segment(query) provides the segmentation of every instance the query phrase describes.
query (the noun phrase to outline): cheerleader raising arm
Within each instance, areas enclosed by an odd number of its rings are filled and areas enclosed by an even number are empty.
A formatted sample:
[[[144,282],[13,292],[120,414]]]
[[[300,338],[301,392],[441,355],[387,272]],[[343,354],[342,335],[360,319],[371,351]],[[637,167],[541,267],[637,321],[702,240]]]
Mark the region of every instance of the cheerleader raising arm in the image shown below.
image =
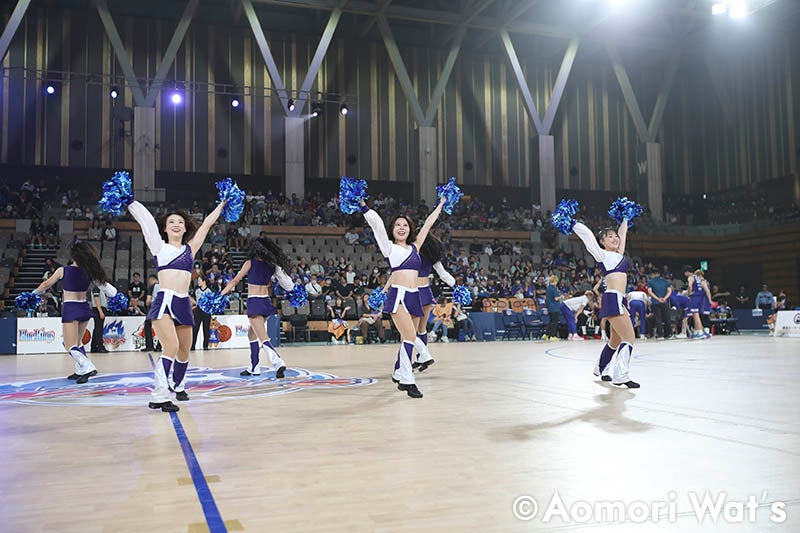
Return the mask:
[[[228,294],[243,280],[250,270],[251,266],[251,260],[249,259],[243,263],[242,267],[235,277],[225,286],[221,292],[222,296]]]

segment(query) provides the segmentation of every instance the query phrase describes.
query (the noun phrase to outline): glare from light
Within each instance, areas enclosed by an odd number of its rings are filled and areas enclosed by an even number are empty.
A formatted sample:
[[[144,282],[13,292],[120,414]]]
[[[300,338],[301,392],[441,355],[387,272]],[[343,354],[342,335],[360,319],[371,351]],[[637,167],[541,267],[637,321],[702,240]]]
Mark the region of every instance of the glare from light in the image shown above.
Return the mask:
[[[628,0],[609,0],[610,5],[613,7],[618,7],[622,5],[623,4],[627,3]]]
[[[730,10],[730,17],[734,19],[739,19],[743,18],[747,16],[747,9],[745,1],[736,1],[731,5]]]
[[[721,15],[727,12],[727,4],[726,4],[722,2],[717,2],[719,3],[714,3],[712,6],[712,15]]]
[[[289,99],[287,103],[287,107],[290,112],[295,110],[295,103],[294,99]]]
[[[313,109],[311,114],[313,118],[314,117],[316,117],[320,114],[319,113],[317,109]]]
[[[183,99],[179,92],[177,94],[177,92],[172,94],[171,98],[171,102],[176,105],[181,104]]]
[[[349,111],[349,110],[346,104],[342,103],[340,106],[340,113],[343,115],[347,115]]]
[[[111,98],[113,99],[117,99],[119,95],[119,89],[116,87],[112,87],[110,93]]]
[[[55,93],[55,89],[54,86],[50,85],[49,84],[46,88],[46,90],[47,94],[51,95]]]
[[[240,103],[238,99],[234,98],[231,103],[232,107],[237,108],[239,107]]]

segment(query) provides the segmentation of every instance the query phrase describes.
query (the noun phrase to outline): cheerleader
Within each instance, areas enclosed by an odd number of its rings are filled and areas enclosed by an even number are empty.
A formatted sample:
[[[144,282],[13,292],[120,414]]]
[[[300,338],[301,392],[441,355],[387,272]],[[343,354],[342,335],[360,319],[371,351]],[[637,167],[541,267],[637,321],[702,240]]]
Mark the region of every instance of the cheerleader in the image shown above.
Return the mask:
[[[594,375],[601,376],[604,381],[610,381],[615,385],[631,388],[640,388],[639,384],[629,379],[628,373],[635,335],[626,302],[625,293],[627,281],[628,262],[624,256],[628,224],[627,220],[623,220],[617,231],[609,228],[600,231],[596,240],[591,230],[580,222],[575,223],[574,232],[581,239],[603,273],[606,287],[601,300],[601,318],[605,317],[611,325],[610,341],[603,347]]]
[[[710,303],[711,297],[709,288],[702,271],[698,269],[693,272],[689,265],[684,268],[684,273],[687,277],[688,292],[689,300],[689,309],[693,318],[693,330],[692,339],[705,339],[710,338],[710,334],[705,334],[700,314],[703,313],[706,306],[706,300]]]
[[[276,369],[276,378],[284,378],[286,367],[285,363],[272,344],[266,329],[266,321],[276,312],[268,292],[273,275],[286,292],[294,290],[295,284],[285,271],[290,267],[290,259],[282,249],[272,240],[266,237],[261,237],[253,241],[249,254],[240,271],[222,290],[220,294],[227,295],[246,275],[248,279],[247,314],[249,323],[248,336],[250,347],[250,366],[240,373],[241,376],[260,375],[260,354],[262,350],[267,356],[271,366]]]
[[[422,398],[422,394],[416,385],[412,367],[412,355],[417,337],[417,329],[415,320],[421,318],[424,313],[417,285],[418,274],[421,264],[419,249],[425,243],[428,233],[440,214],[444,204],[443,198],[427,218],[424,224],[417,235],[412,221],[404,215],[396,215],[386,227],[378,213],[368,207],[361,201],[361,211],[374,233],[379,249],[388,262],[391,269],[390,286],[383,310],[391,314],[394,323],[402,338],[402,343],[398,354],[397,369],[393,372],[392,379],[398,383],[398,390],[405,391],[411,398]]]
[[[568,340],[577,341],[582,341],[585,339],[579,335],[577,331],[577,318],[584,310],[587,306],[591,306],[594,300],[594,292],[590,290],[585,292],[582,296],[573,297],[562,301],[560,307],[560,312],[565,318],[567,324],[568,334]]]
[[[441,262],[443,248],[441,241],[431,232],[419,250],[420,260],[420,266],[418,270],[417,287],[420,297],[423,313],[422,317],[415,318],[417,334],[414,344],[418,351],[417,362],[413,363],[412,367],[420,372],[424,371],[435,362],[430,353],[428,346],[427,324],[431,312],[436,302],[430,286],[430,277],[433,271],[451,288],[455,286],[456,279],[444,268]]]
[[[639,323],[639,339],[645,339],[647,331],[646,326],[646,316],[649,299],[645,292],[639,290],[629,291],[627,297],[631,314],[631,321],[635,331],[635,320],[638,315]]]
[[[189,397],[185,390],[185,380],[193,334],[194,320],[191,300],[188,293],[190,287],[195,254],[199,252],[209,231],[221,214],[225,205],[224,200],[208,215],[199,227],[191,216],[179,210],[162,215],[158,224],[144,205],[137,201],[132,201],[127,207],[130,214],[141,227],[148,249],[153,256],[158,275],[159,292],[154,296],[147,317],[151,322],[163,350],[160,360],[154,367],[154,387],[148,408],[169,412],[179,411],[179,407],[171,402],[169,392],[174,390],[177,401],[188,401]],[[172,368],[172,386],[167,382]]]
[[[85,384],[89,378],[97,374],[97,369],[87,356],[82,340],[90,319],[94,316],[86,298],[86,293],[93,282],[108,297],[116,296],[117,290],[107,282],[106,275],[96,252],[90,244],[77,240],[72,246],[70,264],[57,268],[52,275],[34,290],[34,294],[41,294],[61,280],[63,292],[62,323],[64,345],[76,364],[75,372],[67,377],[79,384]]]

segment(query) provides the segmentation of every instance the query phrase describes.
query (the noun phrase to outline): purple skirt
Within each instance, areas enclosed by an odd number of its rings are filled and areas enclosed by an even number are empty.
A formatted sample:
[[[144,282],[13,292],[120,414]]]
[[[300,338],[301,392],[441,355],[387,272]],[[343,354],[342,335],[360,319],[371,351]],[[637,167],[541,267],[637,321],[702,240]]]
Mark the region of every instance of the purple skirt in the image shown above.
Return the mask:
[[[615,291],[607,291],[602,295],[600,315],[601,318],[618,316],[628,314],[627,299],[623,294]]]
[[[436,302],[432,290],[430,286],[421,286],[417,288],[419,293],[421,304],[423,306],[430,305],[434,305]]]
[[[178,296],[170,291],[168,295],[163,290],[158,292],[152,302],[146,318],[150,320],[156,320],[162,318],[165,313],[170,315],[176,325],[194,326],[194,314],[193,316],[191,301],[188,296]]]
[[[62,323],[67,323],[75,321],[80,322],[86,322],[94,316],[88,302],[72,302],[68,301],[63,303],[62,310]]]
[[[416,289],[410,290],[405,287],[399,286],[392,286],[389,291],[383,309],[392,314],[396,313],[401,303],[411,316],[420,317],[424,315],[419,293]]]
[[[253,296],[247,298],[247,308],[246,313],[248,317],[258,316],[267,317],[274,315],[276,311],[269,296],[259,297],[251,297]]]

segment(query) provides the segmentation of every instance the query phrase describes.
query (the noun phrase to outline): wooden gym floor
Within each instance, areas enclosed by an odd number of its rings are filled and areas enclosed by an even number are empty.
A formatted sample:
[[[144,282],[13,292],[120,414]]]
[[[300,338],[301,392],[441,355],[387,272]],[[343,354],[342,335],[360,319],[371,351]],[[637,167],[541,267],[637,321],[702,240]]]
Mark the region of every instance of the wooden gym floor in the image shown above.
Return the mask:
[[[147,409],[150,359],[145,353],[111,353],[92,357],[101,374],[82,386],[63,379],[73,368],[67,355],[0,356],[0,518],[3,531],[155,532],[218,531],[572,531],[800,531],[800,340],[744,336],[697,341],[637,342],[631,374],[643,387],[636,391],[621,390],[595,380],[591,373],[601,342],[509,342],[432,344],[437,363],[417,379],[425,398],[416,401],[397,390],[388,379],[398,345],[284,347],[279,350],[291,369],[281,384],[266,375],[246,380],[237,377],[248,356],[247,349],[193,353],[188,392],[193,399],[175,416]],[[691,497],[702,501],[707,492],[712,499],[727,492],[728,520],[736,519],[736,506],[753,495],[759,505],[752,520],[746,509],[741,523],[698,521]],[[623,502],[626,524],[615,524],[594,508],[598,502]],[[532,512],[529,497],[537,501],[537,514],[527,522],[514,516]],[[771,506],[782,506],[786,520],[775,524]],[[667,502],[651,512],[636,502]],[[560,509],[555,493],[570,514],[543,513]],[[582,524],[581,509],[594,513]]]

